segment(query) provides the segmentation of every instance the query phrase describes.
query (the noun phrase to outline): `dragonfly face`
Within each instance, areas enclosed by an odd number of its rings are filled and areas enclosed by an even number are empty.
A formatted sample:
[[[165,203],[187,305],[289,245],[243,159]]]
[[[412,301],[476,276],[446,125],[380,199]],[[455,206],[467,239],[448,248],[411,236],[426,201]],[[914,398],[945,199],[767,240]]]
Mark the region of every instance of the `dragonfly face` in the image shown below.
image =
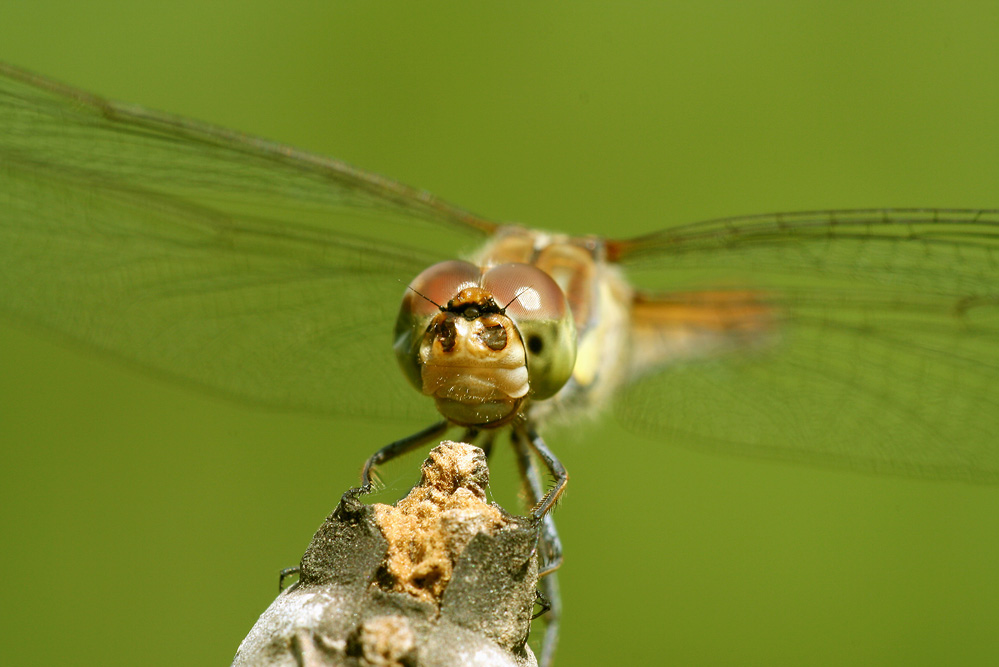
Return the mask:
[[[436,265],[421,273],[410,285],[397,318],[395,347],[398,360],[410,382],[423,393],[434,398],[441,414],[454,423],[474,427],[494,427],[506,423],[516,415],[530,395],[531,400],[548,399],[564,385],[571,372],[576,353],[572,313],[558,285],[544,272],[528,264],[506,263],[481,270],[468,262],[451,261]]]

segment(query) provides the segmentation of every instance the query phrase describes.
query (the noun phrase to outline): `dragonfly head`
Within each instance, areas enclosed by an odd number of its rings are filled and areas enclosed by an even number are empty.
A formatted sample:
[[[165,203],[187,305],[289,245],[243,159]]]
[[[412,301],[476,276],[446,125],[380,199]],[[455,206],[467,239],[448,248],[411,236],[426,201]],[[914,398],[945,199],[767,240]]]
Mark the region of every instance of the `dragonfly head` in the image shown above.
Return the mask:
[[[394,346],[400,365],[414,387],[435,399],[439,412],[452,422],[469,426],[499,426],[517,415],[527,400],[548,399],[562,387],[571,375],[576,353],[575,330],[571,312],[561,289],[546,273],[528,264],[503,264],[483,270],[468,262],[450,261],[431,266],[414,279],[405,293],[396,326]]]

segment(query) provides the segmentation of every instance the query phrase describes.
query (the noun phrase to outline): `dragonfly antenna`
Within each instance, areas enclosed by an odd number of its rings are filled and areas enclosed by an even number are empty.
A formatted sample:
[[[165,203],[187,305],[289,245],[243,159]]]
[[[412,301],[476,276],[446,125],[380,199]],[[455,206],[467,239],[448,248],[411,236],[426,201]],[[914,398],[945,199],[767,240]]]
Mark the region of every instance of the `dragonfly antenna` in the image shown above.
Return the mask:
[[[510,301],[505,304],[502,309],[504,311],[523,294],[527,291],[531,289],[530,287],[524,285],[510,300]]]
[[[440,310],[445,310],[442,306],[431,299],[414,288],[410,285],[407,285],[407,289],[408,289],[415,293],[427,301],[432,304]]]

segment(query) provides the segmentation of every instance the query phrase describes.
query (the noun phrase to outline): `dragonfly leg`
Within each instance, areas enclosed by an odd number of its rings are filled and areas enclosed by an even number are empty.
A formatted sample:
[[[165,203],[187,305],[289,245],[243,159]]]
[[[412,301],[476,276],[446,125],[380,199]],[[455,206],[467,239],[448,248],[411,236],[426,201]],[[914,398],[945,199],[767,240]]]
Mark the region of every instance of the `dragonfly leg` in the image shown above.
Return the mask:
[[[525,439],[524,434],[514,431],[511,438],[516,453],[519,470],[528,492],[530,500],[534,507],[532,511],[532,517],[545,497],[544,491],[537,465],[531,454],[531,448]],[[546,513],[540,518],[539,533],[539,543],[542,559],[539,576],[543,577],[559,568],[563,559],[561,544],[554,520],[550,514]]]
[[[532,510],[531,515],[535,520],[540,521],[556,503],[564,490],[568,482],[568,474],[566,469],[550,450],[536,431],[529,426],[517,426],[513,432],[521,434],[521,440],[525,440],[530,449],[540,458],[554,479],[554,486],[542,497],[538,501]]]
[[[553,571],[540,581],[541,590],[547,602],[545,633],[542,641],[538,664],[542,667],[550,667],[553,663],[555,651],[557,647],[560,624],[561,608],[561,602],[557,576]]]
[[[451,425],[446,420],[434,424],[428,428],[384,446],[373,454],[366,462],[363,468],[361,477],[363,485],[355,491],[359,493],[368,493],[372,487],[372,472],[375,467],[409,452],[444,434]]]
[[[538,543],[536,549],[540,548],[541,560],[539,567],[542,606],[547,607],[538,615],[546,615],[546,625],[539,658],[539,666],[546,667],[552,664],[558,639],[561,611],[561,601],[556,571],[563,561],[561,544],[552,515],[547,513],[541,517],[538,532]],[[537,507],[545,496],[543,487],[537,465],[531,454],[531,447],[526,440],[527,434],[515,430],[510,437],[514,447],[521,476],[524,481],[532,504]]]
[[[540,589],[536,589],[535,593],[536,597],[535,604],[541,607],[540,611],[536,612],[532,615],[531,620],[534,620],[546,614],[552,607],[551,603]]]
[[[293,566],[286,568],[282,569],[279,573],[279,592],[283,591],[284,587],[284,582],[286,578],[296,575],[300,573],[300,566]]]
[[[391,443],[378,450],[365,462],[361,476],[361,486],[350,489],[344,493],[341,499],[341,508],[351,508],[357,504],[359,496],[371,492],[373,488],[372,475],[375,467],[409,452],[444,434],[451,425],[446,421],[441,421],[421,431]]]

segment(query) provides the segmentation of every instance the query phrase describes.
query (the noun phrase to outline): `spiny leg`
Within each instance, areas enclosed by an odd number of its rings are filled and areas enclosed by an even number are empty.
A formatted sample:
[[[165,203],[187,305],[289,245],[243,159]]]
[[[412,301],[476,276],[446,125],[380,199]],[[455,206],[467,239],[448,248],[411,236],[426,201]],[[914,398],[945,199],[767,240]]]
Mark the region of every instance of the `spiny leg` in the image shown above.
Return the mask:
[[[525,439],[527,444],[534,453],[538,455],[554,479],[554,485],[536,504],[532,510],[531,515],[535,520],[539,521],[545,516],[558,500],[568,483],[568,474],[565,468],[550,450],[536,431],[529,425],[522,424],[514,427],[514,432],[520,435],[521,439]]]
[[[370,492],[372,485],[371,474],[374,466],[387,462],[416,448],[443,434],[449,427],[448,421],[442,421],[414,434],[389,444],[376,451],[365,463],[362,473],[362,486],[348,490],[341,499],[341,504],[354,502],[359,495]],[[279,574],[279,592],[282,591],[285,579],[301,572],[300,565],[282,569]]]
[[[560,540],[551,514],[545,512],[540,519],[538,539],[542,558],[539,575],[542,594],[547,604],[545,633],[542,642],[539,660],[539,667],[549,667],[552,663],[558,639],[561,611],[561,602],[556,570],[561,564],[563,559]],[[511,441],[514,446],[521,475],[530,496],[530,501],[537,509],[545,495],[538,468],[531,453],[532,446],[528,444],[529,432],[516,429],[511,433]],[[564,487],[567,476],[560,462],[557,468],[561,470],[563,482],[559,491]],[[550,470],[558,477],[557,469],[549,465]],[[557,462],[553,455],[549,457]]]
[[[533,505],[532,516],[546,496],[536,462],[531,455],[531,448],[526,440],[527,434],[514,429],[510,437],[515,449],[519,470],[522,478],[530,495],[530,501]],[[543,577],[548,574],[553,572],[561,566],[563,558],[561,544],[553,518],[549,513],[545,513],[539,520],[539,543],[542,559],[539,576]]]
[[[373,490],[372,472],[376,466],[380,465],[411,451],[444,434],[450,426],[449,422],[441,421],[421,431],[391,443],[378,450],[366,461],[361,474],[362,486],[349,489],[342,495],[340,503],[335,511],[339,516],[352,514],[358,510],[360,505],[359,496],[369,493]]]
[[[372,488],[371,472],[374,468],[411,451],[444,434],[451,425],[445,420],[434,424],[428,428],[384,446],[373,454],[366,462],[363,468],[361,477],[362,483],[361,487],[351,490],[355,496],[361,493],[368,493]]]

